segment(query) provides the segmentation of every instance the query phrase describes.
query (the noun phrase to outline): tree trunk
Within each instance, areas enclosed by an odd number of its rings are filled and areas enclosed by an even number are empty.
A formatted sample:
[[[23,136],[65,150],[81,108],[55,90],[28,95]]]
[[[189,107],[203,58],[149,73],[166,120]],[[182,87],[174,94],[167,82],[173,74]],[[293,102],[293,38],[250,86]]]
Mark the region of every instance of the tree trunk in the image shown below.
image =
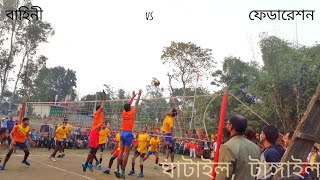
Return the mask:
[[[25,59],[28,54],[28,50],[26,48],[26,51],[24,55],[23,56],[22,63],[20,64],[20,68],[18,74],[17,73],[17,78],[15,84],[12,96],[10,102],[9,106],[9,110],[11,110],[11,107],[13,102],[17,87],[20,77],[22,70],[24,66]]]
[[[10,63],[11,59],[13,59],[13,46],[14,42],[13,42],[15,30],[16,24],[16,19],[12,25],[12,29],[10,43],[10,49],[8,57],[6,60],[5,66],[6,65],[4,72],[3,79],[2,77],[2,82],[0,98],[0,103],[2,102],[3,98],[3,93],[7,84],[9,71]]]

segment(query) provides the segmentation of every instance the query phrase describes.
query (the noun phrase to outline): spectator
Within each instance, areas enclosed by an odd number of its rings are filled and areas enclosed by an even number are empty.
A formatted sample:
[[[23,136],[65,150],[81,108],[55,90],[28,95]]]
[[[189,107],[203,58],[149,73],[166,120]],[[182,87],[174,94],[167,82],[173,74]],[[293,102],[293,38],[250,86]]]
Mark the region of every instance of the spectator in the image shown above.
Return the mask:
[[[2,144],[8,137],[9,136],[8,131],[6,128],[0,128],[0,146],[1,148]],[[1,157],[0,159],[1,161]]]
[[[210,147],[211,153],[211,155],[210,156],[213,161],[214,158],[214,154],[215,156],[217,146],[216,145],[217,143],[214,139],[211,143]]]
[[[58,126],[55,124],[54,123],[54,127],[50,127],[49,130],[49,140],[48,145],[47,146],[49,151],[52,147],[53,149],[54,144],[54,140],[55,132]]]
[[[231,166],[220,165],[228,169],[220,172],[216,176],[216,180],[220,180],[231,179],[231,176],[234,175],[234,180],[253,180],[256,178],[251,176],[251,168],[247,165],[249,161],[250,163],[249,157],[255,159],[259,159],[259,149],[257,145],[245,138],[244,134],[246,130],[247,126],[247,119],[240,115],[235,115],[230,118],[227,122],[227,129],[230,133],[231,137],[230,140],[223,144],[221,146],[219,154],[219,162],[231,163]]]
[[[319,150],[317,146],[313,146],[312,149],[307,158],[307,161],[305,161],[309,164],[306,164],[303,168],[302,177],[303,175],[304,179],[319,179],[319,177],[317,177],[317,174],[316,167],[315,163],[319,163],[320,161],[320,156],[318,152],[319,152]],[[307,169],[306,170],[307,166],[310,171],[311,169],[311,172],[306,173]]]
[[[211,135],[211,141],[214,141],[216,136],[215,135],[213,132]]]
[[[210,147],[209,149],[210,145],[210,142],[206,141],[204,141],[204,146],[203,150],[204,148],[203,157],[205,159],[210,159],[210,153],[211,155],[210,151]]]
[[[36,145],[38,145],[40,137],[39,135],[41,134],[37,131],[38,130],[32,129],[31,133],[31,137],[32,141],[34,141]]]
[[[271,125],[266,125],[262,130],[262,132],[260,136],[260,140],[262,143],[264,147],[264,149],[261,155],[260,160],[262,163],[268,162],[266,163],[273,162],[280,162],[285,150],[281,145],[276,145],[276,142],[279,136],[279,134],[278,129]],[[265,168],[263,164],[260,164],[261,173],[259,175],[257,179],[260,180],[260,179],[267,180],[271,180],[273,176],[270,174],[275,172],[275,169],[270,166],[269,164],[265,164],[267,166]],[[267,170],[266,171],[266,172],[263,171]]]
[[[9,118],[6,124],[7,124],[7,128],[9,132],[9,134],[10,134],[12,130],[15,125],[15,121],[13,119],[13,115],[11,115],[13,114],[9,115]],[[9,135],[8,141],[8,145],[12,144],[11,143],[11,139]]]
[[[79,125],[78,129],[73,132],[74,136],[75,141],[77,139],[81,139],[82,137],[82,133],[81,128]]]
[[[290,143],[290,141],[294,133],[294,131],[292,130],[288,132],[284,137],[284,140],[283,138],[285,148],[287,149]]]
[[[3,128],[7,129],[7,123],[8,119],[4,118],[2,118],[1,123],[1,128]]]

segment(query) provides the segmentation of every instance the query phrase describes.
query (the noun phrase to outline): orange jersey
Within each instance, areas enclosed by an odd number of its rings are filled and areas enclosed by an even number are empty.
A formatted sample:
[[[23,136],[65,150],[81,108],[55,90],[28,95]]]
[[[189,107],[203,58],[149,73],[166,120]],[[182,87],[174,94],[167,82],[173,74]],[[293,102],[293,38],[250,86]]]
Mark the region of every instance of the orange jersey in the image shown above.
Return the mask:
[[[101,108],[99,108],[96,112],[94,116],[94,118],[92,126],[92,130],[96,129],[102,126],[104,120],[104,116],[103,109]]]
[[[22,125],[15,125],[12,131],[13,131],[14,135],[14,141],[20,143],[25,143],[26,140],[28,135],[30,132],[30,127],[28,126],[27,125],[24,129]]]
[[[122,130],[128,131],[132,131],[132,130],[134,126],[134,121],[136,113],[136,109],[135,107],[133,108],[128,112],[127,112],[124,110],[122,114]]]

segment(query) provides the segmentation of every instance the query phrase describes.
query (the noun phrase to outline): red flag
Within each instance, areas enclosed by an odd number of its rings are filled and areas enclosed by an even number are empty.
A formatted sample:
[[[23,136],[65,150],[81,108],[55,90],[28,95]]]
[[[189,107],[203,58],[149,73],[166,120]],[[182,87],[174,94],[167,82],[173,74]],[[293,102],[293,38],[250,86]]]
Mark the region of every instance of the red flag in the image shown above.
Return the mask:
[[[25,111],[25,101],[22,102],[22,107],[20,113],[19,120],[19,124],[23,123],[22,122],[22,120],[25,114],[24,115]]]

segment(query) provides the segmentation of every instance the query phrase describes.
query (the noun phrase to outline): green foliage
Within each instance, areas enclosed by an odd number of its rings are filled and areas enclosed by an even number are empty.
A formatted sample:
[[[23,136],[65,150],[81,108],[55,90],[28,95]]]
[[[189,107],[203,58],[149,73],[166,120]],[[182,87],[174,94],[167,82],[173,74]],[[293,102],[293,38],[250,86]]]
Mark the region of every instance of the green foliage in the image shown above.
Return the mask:
[[[63,67],[58,66],[60,67],[48,68],[42,68],[34,82],[34,92],[32,97],[30,98],[34,101],[49,101],[57,95],[61,98],[68,96],[66,95],[71,95],[73,101],[77,93],[75,93],[76,83],[77,78],[76,77],[76,72],[70,69],[66,69]]]
[[[229,90],[233,94],[269,123],[275,125],[283,132],[294,129],[300,119],[301,115],[305,112],[307,106],[317,87],[320,82],[320,46],[316,45],[312,47],[305,47],[295,48],[289,43],[276,37],[272,36],[264,38],[260,41],[263,62],[263,66],[259,68],[258,63],[254,62],[246,63],[238,58],[230,57],[224,59],[222,71],[217,71],[211,74],[215,81],[211,84],[225,85],[228,86]],[[246,116],[249,120],[249,127],[254,130],[259,129],[266,124],[250,111],[242,104],[230,96],[227,109],[229,116],[235,113],[240,113]]]

